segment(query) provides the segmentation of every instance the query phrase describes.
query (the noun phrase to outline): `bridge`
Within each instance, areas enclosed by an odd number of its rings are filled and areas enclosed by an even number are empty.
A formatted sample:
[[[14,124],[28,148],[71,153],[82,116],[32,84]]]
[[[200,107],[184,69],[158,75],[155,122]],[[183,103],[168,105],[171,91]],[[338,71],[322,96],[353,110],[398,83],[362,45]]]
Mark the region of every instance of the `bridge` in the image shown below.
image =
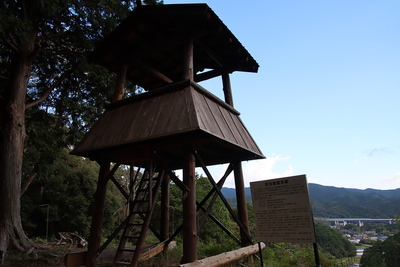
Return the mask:
[[[355,223],[359,225],[357,226],[363,226],[365,222],[380,222],[392,224],[395,220],[391,218],[387,219],[381,219],[363,218],[324,218],[321,220],[324,220],[330,222],[334,222],[336,226],[337,225],[342,225],[344,226],[348,223]]]

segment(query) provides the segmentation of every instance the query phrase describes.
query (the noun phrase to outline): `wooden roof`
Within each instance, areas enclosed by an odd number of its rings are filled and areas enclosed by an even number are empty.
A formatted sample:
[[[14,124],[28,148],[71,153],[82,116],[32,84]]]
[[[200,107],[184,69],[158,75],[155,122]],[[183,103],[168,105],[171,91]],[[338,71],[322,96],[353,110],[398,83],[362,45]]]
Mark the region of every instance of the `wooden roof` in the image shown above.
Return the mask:
[[[259,65],[218,17],[206,4],[175,4],[173,5],[157,5],[139,6],[106,38],[97,47],[90,56],[91,60],[105,67],[112,72],[118,72],[123,64],[128,64],[127,79],[147,90],[152,90],[170,83],[182,80],[182,49],[184,42],[190,38],[194,39],[194,58],[195,80],[196,82],[218,76],[225,72],[231,73],[235,71],[257,72]],[[156,79],[148,73],[148,69],[154,69],[163,74],[171,82],[166,82],[165,79]]]
[[[188,80],[172,84],[147,93],[122,100],[108,106],[106,111],[73,151],[72,154],[84,156],[96,160],[107,159],[114,162],[125,163],[154,151],[167,155],[175,169],[180,168],[183,146],[190,144],[203,155],[204,162],[208,165],[232,162],[232,160],[248,160],[264,158],[262,153],[239,118],[239,112],[192,81]]]

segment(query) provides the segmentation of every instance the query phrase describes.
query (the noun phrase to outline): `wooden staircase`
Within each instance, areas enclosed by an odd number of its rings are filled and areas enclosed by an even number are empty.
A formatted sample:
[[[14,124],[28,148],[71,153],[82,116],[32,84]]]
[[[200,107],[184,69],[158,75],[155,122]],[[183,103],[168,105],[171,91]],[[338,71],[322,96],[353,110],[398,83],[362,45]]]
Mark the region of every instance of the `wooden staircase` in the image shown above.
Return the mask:
[[[156,199],[162,180],[164,176],[164,172],[158,173],[157,177],[154,177],[154,171],[150,168],[145,171],[141,179],[139,179],[137,188],[134,191],[134,195],[129,196],[129,213],[126,224],[121,237],[120,241],[113,263],[112,267],[123,266],[137,266],[150,222]],[[126,245],[128,240],[136,246],[134,247],[127,248]],[[123,258],[124,252],[129,252],[132,256],[128,258]],[[135,180],[130,182],[135,183],[137,178],[135,176]]]

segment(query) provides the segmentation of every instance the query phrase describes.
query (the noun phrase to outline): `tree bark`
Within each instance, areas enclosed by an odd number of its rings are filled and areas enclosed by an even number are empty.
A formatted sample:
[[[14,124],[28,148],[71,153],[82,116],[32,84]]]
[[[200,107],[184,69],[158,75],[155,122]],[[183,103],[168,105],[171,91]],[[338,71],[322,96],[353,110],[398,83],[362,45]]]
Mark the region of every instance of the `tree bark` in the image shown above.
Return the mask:
[[[20,209],[20,201],[23,151],[25,136],[25,99],[28,82],[31,71],[31,65],[33,60],[36,32],[32,31],[27,35],[24,43],[18,47],[19,49],[16,54],[11,77],[6,89],[6,93],[5,104],[2,108],[1,126],[0,135],[0,235],[0,263],[3,259],[7,248],[13,248],[24,251],[33,246],[24,232],[21,224]]]

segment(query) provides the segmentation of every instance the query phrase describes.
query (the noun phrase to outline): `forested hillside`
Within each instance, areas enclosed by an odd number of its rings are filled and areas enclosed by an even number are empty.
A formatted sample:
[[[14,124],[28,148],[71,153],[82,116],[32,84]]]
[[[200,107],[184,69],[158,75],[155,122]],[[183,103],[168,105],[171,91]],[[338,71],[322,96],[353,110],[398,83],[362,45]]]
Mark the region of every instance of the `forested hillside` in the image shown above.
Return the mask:
[[[367,189],[363,190],[357,189],[341,188],[310,183],[309,186],[309,192],[312,205],[313,213],[315,217],[342,217],[346,218],[355,217],[382,218],[392,218],[396,215],[400,215],[400,189],[388,190]],[[231,188],[223,188],[222,193],[230,200],[233,206],[235,202],[235,189]],[[251,203],[251,193],[250,188],[246,188],[246,194],[248,202]]]
[[[396,215],[400,214],[400,189],[390,190],[384,190],[368,189],[364,190],[354,189],[340,188],[329,186],[324,186],[316,184],[309,184],[309,190],[314,216],[321,217],[357,217],[380,218],[392,218]]]

